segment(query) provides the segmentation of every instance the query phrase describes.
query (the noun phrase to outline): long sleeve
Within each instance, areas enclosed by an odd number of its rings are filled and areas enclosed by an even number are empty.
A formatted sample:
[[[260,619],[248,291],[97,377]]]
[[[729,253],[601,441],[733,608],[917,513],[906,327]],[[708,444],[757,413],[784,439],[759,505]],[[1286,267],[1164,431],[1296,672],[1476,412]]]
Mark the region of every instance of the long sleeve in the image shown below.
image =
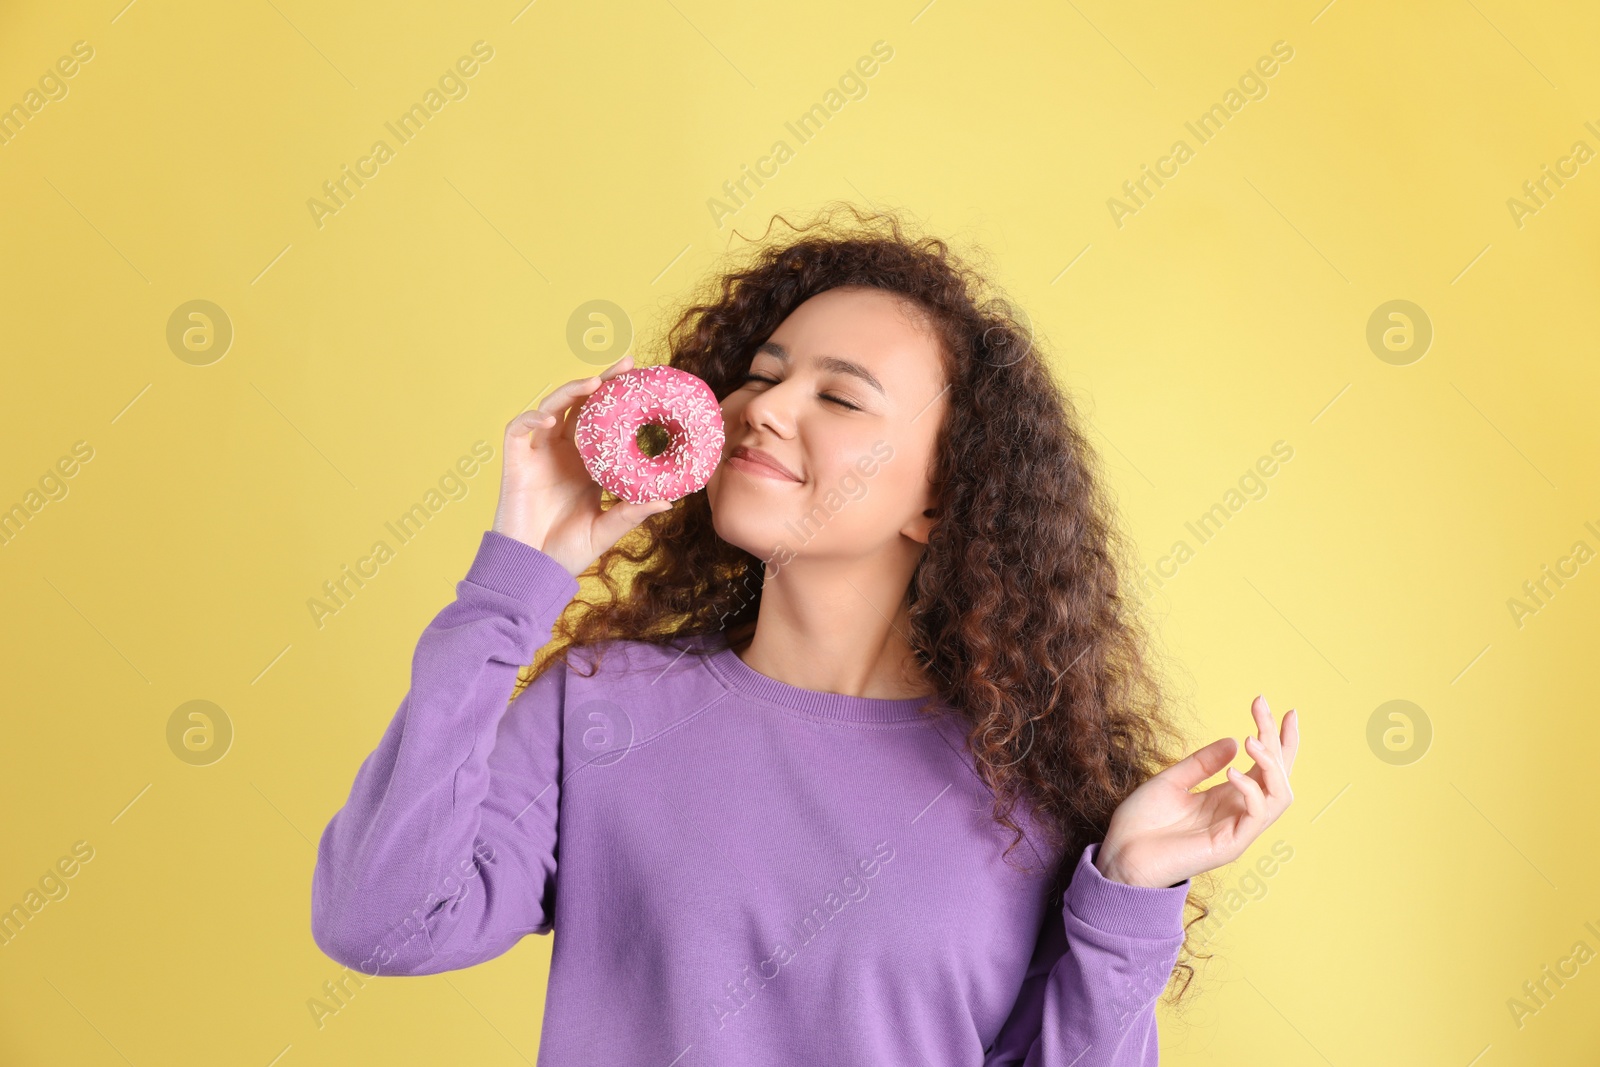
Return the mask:
[[[1183,941],[1182,911],[1192,880],[1163,888],[1131,886],[1106,879],[1094,865],[1099,843],[1088,844],[1079,858],[1061,908],[1049,913],[1016,1005],[985,1060],[985,1067],[1157,1067],[1159,1060],[1155,1003],[1168,981]]]
[[[322,833],[312,884],[311,922],[314,941],[329,957],[367,974],[420,975],[466,967],[501,955],[527,934],[552,930],[564,670],[549,669],[507,707],[519,671],[550,639],[554,622],[579,590],[578,582],[556,560],[537,549],[491,530],[485,531],[473,562],[452,601],[425,627],[412,658],[410,687],[375,750],[362,762],[347,800]]]

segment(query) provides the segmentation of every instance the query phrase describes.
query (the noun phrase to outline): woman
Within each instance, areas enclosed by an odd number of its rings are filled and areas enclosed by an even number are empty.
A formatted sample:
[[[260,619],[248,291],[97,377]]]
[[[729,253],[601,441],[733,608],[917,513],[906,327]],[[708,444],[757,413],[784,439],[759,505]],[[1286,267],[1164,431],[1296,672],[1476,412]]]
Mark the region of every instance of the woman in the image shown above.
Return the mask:
[[[1124,562],[1089,447],[1047,368],[1005,307],[938,239],[909,240],[896,217],[853,212],[857,227],[819,223],[726,277],[670,331],[671,365],[701,376],[720,399],[727,434],[723,460],[704,490],[677,501],[603,506],[572,441],[580,401],[632,361],[562,386],[507,427],[500,505],[455,598],[424,631],[413,659],[411,690],[323,835],[313,885],[313,936],[330,957],[371,974],[428,975],[493,959],[528,934],[556,931],[538,1062],[564,1065],[887,1064],[1151,1067],[1158,1059],[1154,1003],[1175,970],[1191,876],[1234,860],[1286,808],[1298,734],[1293,710],[1279,728],[1258,696],[1250,771],[1191,793],[1237,754],[1228,736],[1173,762],[1171,730],[1121,585]],[[567,610],[592,567],[599,595]]]

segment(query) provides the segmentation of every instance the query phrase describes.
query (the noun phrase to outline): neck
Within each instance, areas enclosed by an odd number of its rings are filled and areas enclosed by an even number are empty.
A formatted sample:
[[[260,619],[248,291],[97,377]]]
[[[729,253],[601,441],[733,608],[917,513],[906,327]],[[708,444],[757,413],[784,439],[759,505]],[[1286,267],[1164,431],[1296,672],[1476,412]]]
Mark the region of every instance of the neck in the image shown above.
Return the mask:
[[[882,566],[881,561],[795,560],[786,563],[763,583],[760,609],[753,636],[733,649],[744,663],[765,676],[805,689],[861,697],[896,699],[929,695],[937,691],[917,664],[907,639],[910,631],[906,593],[916,557],[897,567]]]

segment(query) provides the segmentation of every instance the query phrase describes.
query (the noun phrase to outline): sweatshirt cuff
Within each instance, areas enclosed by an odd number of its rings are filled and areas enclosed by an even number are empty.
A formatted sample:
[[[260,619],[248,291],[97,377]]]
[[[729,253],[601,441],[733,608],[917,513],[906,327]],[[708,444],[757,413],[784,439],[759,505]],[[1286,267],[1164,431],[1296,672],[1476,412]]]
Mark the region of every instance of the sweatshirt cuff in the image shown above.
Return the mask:
[[[1072,913],[1089,926],[1121,936],[1149,939],[1179,938],[1185,932],[1182,921],[1185,902],[1193,880],[1187,879],[1172,887],[1133,886],[1106,878],[1093,863],[1101,842],[1087,845],[1080,857],[1067,891],[1067,906]]]
[[[491,529],[484,532],[477,552],[464,580],[510,597],[530,606],[540,615],[558,616],[579,591],[579,582],[556,560],[541,550]]]

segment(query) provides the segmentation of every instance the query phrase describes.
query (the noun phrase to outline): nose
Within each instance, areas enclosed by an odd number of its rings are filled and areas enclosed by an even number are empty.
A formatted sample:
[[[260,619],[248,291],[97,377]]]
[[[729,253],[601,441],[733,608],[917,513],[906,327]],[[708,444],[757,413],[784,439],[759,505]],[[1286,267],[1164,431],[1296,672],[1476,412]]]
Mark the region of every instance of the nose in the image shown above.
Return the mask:
[[[767,387],[751,397],[745,406],[741,417],[745,424],[754,430],[766,430],[782,440],[794,437],[794,390],[792,380]]]

